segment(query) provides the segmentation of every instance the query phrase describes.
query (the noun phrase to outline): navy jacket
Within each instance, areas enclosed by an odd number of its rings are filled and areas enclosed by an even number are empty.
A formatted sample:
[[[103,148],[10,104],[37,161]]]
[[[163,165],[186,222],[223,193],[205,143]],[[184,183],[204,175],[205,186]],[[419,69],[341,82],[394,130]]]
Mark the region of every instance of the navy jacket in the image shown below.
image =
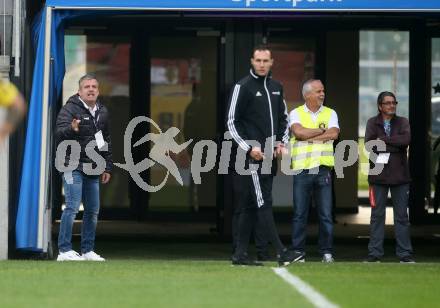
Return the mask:
[[[95,118],[94,120],[89,110],[85,108],[84,104],[80,100],[77,94],[70,97],[67,102],[60,111],[57,118],[55,136],[57,146],[63,140],[77,140],[81,146],[80,161],[77,170],[83,171],[83,163],[93,163],[93,169],[97,165],[87,156],[85,150],[86,146],[90,141],[95,140],[95,133],[101,130],[105,141],[108,145],[108,151],[99,151],[97,147],[95,147],[95,151],[101,155],[105,159],[106,163],[105,171],[110,173],[112,168],[112,151],[109,127],[109,114],[107,108],[98,101],[97,102],[98,109],[95,113]],[[71,124],[74,118],[81,120],[78,132],[73,131]],[[69,163],[70,155],[69,151],[67,152],[65,164]]]

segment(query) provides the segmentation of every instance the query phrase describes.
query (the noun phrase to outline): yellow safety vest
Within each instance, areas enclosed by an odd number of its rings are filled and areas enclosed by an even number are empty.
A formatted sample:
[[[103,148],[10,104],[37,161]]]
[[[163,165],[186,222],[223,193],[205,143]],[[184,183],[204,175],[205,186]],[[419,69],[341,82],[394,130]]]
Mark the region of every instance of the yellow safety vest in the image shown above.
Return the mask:
[[[317,141],[297,141],[293,135],[290,140],[291,144],[292,168],[294,170],[312,169],[321,165],[326,166],[333,167],[334,163],[333,140],[325,142]],[[330,108],[323,106],[317,117],[316,122],[314,122],[310,113],[305,110],[303,105],[295,109],[299,116],[301,125],[305,128],[328,128],[329,123],[332,111]]]
[[[8,81],[0,80],[0,107],[8,107],[13,104],[14,101],[18,94],[19,93],[17,89],[13,84]]]

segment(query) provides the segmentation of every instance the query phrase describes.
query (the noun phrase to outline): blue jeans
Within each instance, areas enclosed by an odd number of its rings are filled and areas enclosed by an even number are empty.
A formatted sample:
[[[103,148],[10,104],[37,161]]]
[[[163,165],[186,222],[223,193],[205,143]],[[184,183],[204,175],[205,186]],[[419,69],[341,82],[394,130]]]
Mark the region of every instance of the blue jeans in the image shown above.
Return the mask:
[[[318,239],[319,250],[321,254],[332,253],[333,239],[332,197],[332,183],[331,168],[320,166],[318,174],[309,174],[309,170],[304,170],[300,173],[293,176],[293,212],[292,235],[292,248],[297,251],[304,252],[306,239],[306,227],[308,218],[309,208],[312,201],[312,195],[317,208],[319,217],[319,241]]]
[[[80,206],[81,200],[83,200],[84,210],[81,234],[81,252],[86,253],[94,250],[94,245],[97,220],[99,209],[99,176],[88,176],[80,171],[75,170],[71,173],[67,172],[62,174],[66,206],[62,214],[58,240],[58,247],[60,252],[66,252],[73,249],[71,243],[73,223]]]

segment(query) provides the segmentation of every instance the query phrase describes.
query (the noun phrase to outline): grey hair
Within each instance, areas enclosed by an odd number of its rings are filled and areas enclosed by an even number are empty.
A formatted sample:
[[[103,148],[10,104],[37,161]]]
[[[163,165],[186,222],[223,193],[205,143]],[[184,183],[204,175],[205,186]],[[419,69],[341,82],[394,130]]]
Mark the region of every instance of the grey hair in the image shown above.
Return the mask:
[[[312,88],[311,84],[314,82],[318,81],[322,83],[321,80],[317,79],[309,79],[303,84],[302,91],[303,98],[305,98],[305,95],[312,90]]]
[[[88,73],[86,74],[80,78],[78,82],[79,86],[80,87],[81,87],[81,83],[86,80],[97,80],[96,76],[92,74]]]

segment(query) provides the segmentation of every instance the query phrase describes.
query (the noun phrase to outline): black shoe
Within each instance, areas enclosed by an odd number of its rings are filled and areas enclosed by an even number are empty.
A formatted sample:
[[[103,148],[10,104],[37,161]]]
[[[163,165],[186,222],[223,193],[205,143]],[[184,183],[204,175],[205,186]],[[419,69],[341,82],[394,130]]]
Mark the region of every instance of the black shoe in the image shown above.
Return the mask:
[[[369,255],[368,255],[366,259],[362,262],[367,263],[379,263],[381,262],[380,258],[375,256]]]
[[[246,256],[232,256],[232,265],[251,266],[263,266],[263,263],[256,261],[251,260]]]
[[[248,253],[243,253],[239,258],[238,256],[235,251],[235,249],[231,256],[231,261],[234,261],[235,258],[235,260],[240,259],[249,259]]]
[[[266,251],[262,252],[257,252],[257,261],[266,262],[264,261],[269,261],[271,258],[268,252]]]
[[[404,256],[406,257],[401,257],[400,259],[400,263],[408,263],[406,264],[416,263],[414,259],[410,256]]]
[[[283,251],[283,252],[278,258],[278,265],[281,266],[287,266],[292,263],[297,262],[305,262],[305,252],[287,250],[287,249]]]

